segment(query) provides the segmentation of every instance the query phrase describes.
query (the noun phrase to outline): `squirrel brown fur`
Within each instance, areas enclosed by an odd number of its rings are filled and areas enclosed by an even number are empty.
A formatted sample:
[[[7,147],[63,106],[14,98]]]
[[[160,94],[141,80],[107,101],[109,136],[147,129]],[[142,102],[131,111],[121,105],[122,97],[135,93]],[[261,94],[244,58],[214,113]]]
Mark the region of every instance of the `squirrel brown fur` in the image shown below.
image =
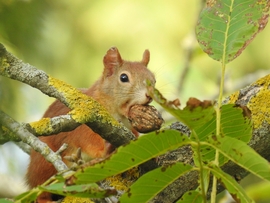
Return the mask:
[[[155,83],[155,78],[152,72],[147,67],[150,57],[150,53],[146,49],[140,62],[132,62],[123,60],[117,48],[112,46],[107,52],[103,59],[104,68],[102,76],[88,89],[82,91],[83,93],[92,97],[97,101],[102,104],[115,119],[123,123],[127,128],[131,129],[128,119],[128,113],[130,108],[135,104],[145,105],[151,102],[151,99],[147,92],[147,87],[146,83],[147,79],[153,86]],[[41,141],[45,142],[53,151],[57,151],[64,143],[68,144],[68,148],[61,153],[61,157],[70,156],[71,154],[75,154],[77,149],[81,148],[82,154],[87,156],[86,161],[97,158],[101,158],[105,157],[112,152],[112,148],[110,144],[93,131],[87,126],[83,124],[72,131],[68,132],[63,132],[56,135],[46,136],[39,137]],[[53,165],[45,160],[39,153],[32,150],[30,157],[30,162],[26,176],[27,182],[31,188],[33,188],[43,183],[57,172]],[[57,100],[53,103],[52,103],[45,113],[43,117],[47,117],[51,118],[55,116],[64,115],[68,113],[71,110],[58,100]],[[38,203],[53,201],[51,193],[42,193],[37,200]],[[64,159],[62,160],[70,167],[72,163]]]

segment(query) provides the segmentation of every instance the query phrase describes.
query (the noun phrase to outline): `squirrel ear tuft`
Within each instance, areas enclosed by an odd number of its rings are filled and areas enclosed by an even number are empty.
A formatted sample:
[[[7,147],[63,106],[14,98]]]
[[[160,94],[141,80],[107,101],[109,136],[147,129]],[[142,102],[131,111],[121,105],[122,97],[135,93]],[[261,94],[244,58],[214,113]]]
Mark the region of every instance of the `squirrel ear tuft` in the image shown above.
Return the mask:
[[[114,70],[116,67],[120,67],[123,63],[123,61],[119,52],[117,48],[115,47],[111,47],[107,52],[103,59],[104,67],[104,73],[106,77],[111,76],[114,72]]]
[[[150,53],[148,49],[146,49],[143,54],[143,58],[141,62],[143,64],[146,66],[148,65],[150,58]]]

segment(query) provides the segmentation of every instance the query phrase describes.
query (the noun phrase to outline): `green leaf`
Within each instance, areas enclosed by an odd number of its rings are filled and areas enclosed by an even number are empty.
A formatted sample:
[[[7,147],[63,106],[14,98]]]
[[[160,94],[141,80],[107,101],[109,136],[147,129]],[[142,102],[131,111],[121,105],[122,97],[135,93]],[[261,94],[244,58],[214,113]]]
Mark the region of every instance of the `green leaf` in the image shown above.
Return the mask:
[[[31,190],[23,193],[15,197],[15,200],[21,202],[21,203],[25,203],[34,202],[36,199],[39,193],[39,190],[35,188]]]
[[[133,184],[128,191],[129,192],[124,193],[120,199],[120,202],[148,202],[167,186],[177,179],[182,175],[192,170],[193,167],[191,165],[187,165],[182,163],[178,163],[164,167],[158,168],[152,171],[147,173],[144,175]]]
[[[243,116],[243,112],[242,108],[238,107],[233,104],[226,104],[221,107],[221,122],[220,120],[221,128],[221,134],[227,136],[233,137],[241,140],[245,142],[249,141],[252,135],[252,127],[250,121],[250,120]],[[197,133],[197,135],[201,141],[206,140],[209,135],[215,135],[216,131],[216,116],[214,116],[212,120],[209,121],[202,126],[200,127],[196,127],[195,130]]]
[[[202,191],[203,188],[201,187],[204,187],[204,194],[207,194],[210,181],[210,174],[209,170],[207,170],[203,168],[202,175],[200,172],[200,177],[198,181],[199,185],[199,188],[198,186],[197,190]]]
[[[232,104],[226,104],[228,105],[223,105],[221,111],[221,134],[227,136],[232,137],[238,139],[247,143],[249,142],[252,136],[252,126],[250,120],[246,117],[242,116],[244,112],[242,108],[235,106]]]
[[[118,148],[117,153],[113,154],[109,159],[101,163],[96,164],[93,166],[89,166],[77,171],[74,175],[74,179],[75,183],[79,184],[83,184],[97,181],[102,180],[107,177],[121,173],[138,165],[146,161],[165,153],[169,151],[190,143],[190,141],[188,137],[175,130],[168,130],[160,132],[155,132],[144,135],[137,140],[133,141],[129,144]]]
[[[226,190],[235,198],[239,201],[236,202],[250,202],[248,203],[255,202],[249,198],[242,187],[238,184],[234,178],[233,178],[228,174],[222,171],[220,168],[213,165],[214,166],[209,166],[209,168],[208,168],[218,180],[220,182],[225,186]]]
[[[244,49],[248,46],[258,33],[264,29],[268,21],[269,1],[265,0],[258,1],[248,0],[208,0],[205,8],[201,11],[196,28],[196,33],[198,41],[201,47],[209,56],[215,60],[221,61],[225,64],[233,60],[241,54]]]
[[[180,102],[177,100],[173,101],[169,101],[164,98],[162,94],[156,89],[152,87],[149,87],[149,92],[152,98],[159,104],[167,111],[174,116],[177,120],[182,122],[186,125],[191,129],[197,127],[197,128],[203,125],[207,122],[212,119],[215,114],[215,110],[213,106],[211,101],[201,101],[195,98],[190,98],[186,106],[183,110],[179,109],[177,105],[174,104]]]
[[[247,142],[250,140],[252,133],[251,125],[249,120],[248,119],[243,117],[243,110],[231,104],[227,104],[229,105],[223,105],[221,109],[221,129],[222,135],[227,136],[233,137],[244,141]],[[195,129],[196,133],[199,138],[201,142],[205,140],[210,136],[215,135],[216,129],[216,118],[213,118],[212,120],[208,122],[203,126]],[[203,161],[205,161],[209,162],[214,160],[215,156],[215,150],[209,146],[201,145],[200,149],[200,153],[202,157]],[[225,157],[221,155],[219,159],[220,163],[220,165],[224,164],[229,159],[223,158]],[[192,150],[195,150],[194,146]],[[190,136],[193,137],[193,135]],[[197,157],[195,160],[196,161]]]
[[[217,150],[221,153],[226,157],[235,163],[251,173],[263,179],[266,179],[270,181],[270,165],[267,160],[262,157],[254,150],[245,143],[239,140],[229,137],[221,137],[219,138],[215,137],[212,139],[209,138],[208,143],[203,143],[209,145],[213,148]]]
[[[252,133],[252,126],[250,122],[250,120],[243,116],[243,109],[234,105],[235,104],[226,104],[221,107],[221,134],[227,136],[233,137],[241,140],[247,142],[251,139]],[[201,127],[200,128],[196,127],[195,130],[196,131],[198,136],[201,141],[205,140],[209,135],[215,135],[216,129],[216,116],[214,116],[214,118]]]
[[[243,117],[243,109],[232,104],[226,104],[228,105],[223,105],[221,109],[221,133],[223,136],[227,136],[235,138],[243,141],[247,143],[251,138],[252,134],[252,126],[249,119]],[[196,128],[197,135],[201,141],[207,140],[206,139],[210,136],[215,135],[216,129],[216,118],[213,118],[213,119],[198,129]],[[214,160],[215,158],[215,151],[214,149],[209,147],[210,146],[201,145],[200,149],[203,160],[209,162]],[[221,166],[222,165],[227,162],[228,159],[221,155],[219,158],[219,162]]]
[[[103,198],[111,195],[115,195],[117,194],[116,190],[112,190],[108,189],[109,190],[103,190],[96,184],[90,184],[78,185],[66,186],[65,183],[58,183],[43,187],[40,186],[39,189],[43,191],[45,191],[56,194],[67,196],[83,197],[94,198]]]
[[[177,201],[177,203],[201,203],[203,202],[203,198],[201,194],[202,193],[200,193],[197,191],[192,190],[194,191],[189,191],[184,194],[180,199],[180,200]]]
[[[175,117],[177,119],[185,124],[190,128],[193,129],[191,128],[199,127],[203,125],[207,122],[212,119],[215,114],[215,110],[213,106],[203,107],[204,106],[199,106],[195,108],[194,109],[189,106],[185,106],[183,110],[177,109],[179,110],[175,110],[171,109],[171,111]]]

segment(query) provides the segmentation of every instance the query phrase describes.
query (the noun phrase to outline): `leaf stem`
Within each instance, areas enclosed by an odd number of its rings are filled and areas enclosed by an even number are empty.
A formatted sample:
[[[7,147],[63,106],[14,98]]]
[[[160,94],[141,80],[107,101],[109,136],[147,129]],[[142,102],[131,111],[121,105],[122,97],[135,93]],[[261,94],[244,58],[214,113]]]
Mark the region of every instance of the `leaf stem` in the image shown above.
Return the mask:
[[[206,192],[204,181],[204,167],[203,162],[201,156],[201,149],[200,151],[201,146],[200,141],[196,132],[193,129],[193,132],[192,132],[196,141],[196,144],[193,144],[193,147],[197,150],[194,150],[194,153],[196,153],[198,158],[199,170],[200,185],[203,198],[204,203],[208,202],[207,201]]]
[[[225,71],[226,67],[225,63],[223,61],[222,66],[222,70],[220,84],[219,94],[216,110],[216,135],[219,136],[220,136],[221,126],[220,122],[221,120],[221,110],[223,94],[224,86]]]
[[[219,95],[216,110],[216,136],[219,137],[221,136],[221,110],[222,102],[224,87],[224,82],[226,65],[225,64],[225,58],[223,58],[222,63],[222,70],[220,84]],[[217,179],[214,175],[213,177],[213,180],[211,196],[211,203],[215,203],[216,202],[216,198],[217,190],[216,191],[217,185]],[[219,152],[216,150],[215,158],[214,163],[218,168],[219,165]]]

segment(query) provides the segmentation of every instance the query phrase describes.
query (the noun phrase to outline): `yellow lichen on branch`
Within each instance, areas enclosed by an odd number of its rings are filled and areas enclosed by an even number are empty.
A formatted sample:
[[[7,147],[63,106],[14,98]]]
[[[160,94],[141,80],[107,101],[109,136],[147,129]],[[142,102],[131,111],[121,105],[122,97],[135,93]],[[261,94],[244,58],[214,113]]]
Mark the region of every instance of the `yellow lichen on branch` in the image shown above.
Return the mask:
[[[252,115],[253,128],[256,129],[260,128],[265,121],[269,126],[270,122],[270,104],[269,100],[270,96],[270,91],[269,87],[270,85],[270,75],[268,75],[262,78],[261,78],[249,86],[252,93],[245,93],[244,98],[246,98],[247,102],[246,106],[247,106],[250,111],[251,111]],[[237,91],[229,96],[229,100],[228,103],[235,104],[239,99],[240,91]]]
[[[8,63],[6,58],[2,58],[1,56],[0,69],[1,76],[3,72],[4,73],[6,72],[6,69],[10,67],[10,64]],[[5,75],[7,74],[4,74],[4,76]]]
[[[126,192],[130,187],[140,176],[140,172],[138,167],[135,167],[129,170],[124,173],[109,177],[105,179],[106,185],[107,183],[110,187],[114,187],[116,190]]]
[[[65,203],[96,203],[89,198],[75,197],[69,196],[67,196],[60,202]]]
[[[270,104],[269,100],[270,96],[270,75],[268,75],[262,78],[261,78],[252,84],[248,87],[250,92],[252,93],[245,93],[241,96],[241,92],[239,91],[236,92],[230,95],[229,98],[228,103],[235,104],[237,103],[239,99],[243,99],[247,101],[246,105],[250,111],[251,111],[252,115],[253,128],[256,129],[260,128],[264,122],[268,124],[269,126],[270,122]],[[243,97],[244,98],[239,98],[240,95],[241,97]]]
[[[80,102],[81,98],[79,97],[83,96],[79,90],[64,82],[55,78],[49,76],[48,79],[48,84],[53,87],[60,93],[64,96],[65,99],[69,106],[68,107],[72,109],[78,106],[78,102]]]
[[[40,135],[41,134],[45,134],[50,133],[54,130],[53,129],[51,126],[50,118],[44,118],[40,120],[35,122],[29,123],[29,124],[34,131],[38,134]]]
[[[239,91],[238,91],[234,93],[229,96],[229,103],[233,104],[234,103],[237,101],[240,93]]]
[[[48,78],[49,84],[49,85],[54,87],[58,92],[62,93],[65,98],[66,102],[67,103],[69,108],[72,109],[69,113],[76,122],[80,123],[84,123],[88,122],[92,120],[97,120],[97,118],[100,118],[100,122],[107,123],[112,125],[116,127],[120,127],[120,124],[114,119],[112,117],[108,112],[102,105],[92,98],[87,95],[83,94],[82,92],[68,84],[55,78],[50,77]]]
[[[251,111],[252,113],[253,127],[256,129],[260,127],[263,123],[264,122],[268,122],[266,123],[270,124],[270,103],[269,105],[270,92],[269,88],[270,82],[270,75],[268,75],[264,77],[252,84],[252,86],[260,86],[260,89],[258,93],[254,96],[251,99],[247,106]]]

